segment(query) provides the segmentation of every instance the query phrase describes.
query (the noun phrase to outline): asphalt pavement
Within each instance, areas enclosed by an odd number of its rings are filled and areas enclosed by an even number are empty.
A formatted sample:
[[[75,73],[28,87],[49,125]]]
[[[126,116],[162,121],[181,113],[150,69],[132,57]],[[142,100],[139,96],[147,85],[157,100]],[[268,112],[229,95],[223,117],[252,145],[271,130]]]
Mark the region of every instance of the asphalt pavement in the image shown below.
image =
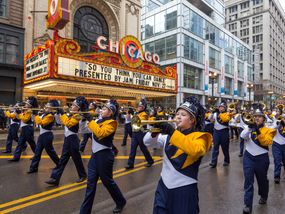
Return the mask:
[[[86,182],[78,184],[74,182],[78,177],[75,167],[72,160],[70,160],[63,174],[59,187],[50,187],[44,183],[49,177],[54,164],[44,153],[40,164],[38,173],[34,174],[27,174],[30,165],[32,153],[29,147],[23,154],[21,161],[16,163],[11,163],[7,161],[12,155],[0,154],[0,213],[43,214],[54,214],[79,213],[80,206],[84,198]],[[219,162],[217,168],[212,169],[208,166],[211,154],[209,153],[204,157],[200,168],[199,177],[199,185],[200,213],[204,214],[234,214],[242,213],[243,203],[243,181],[242,158],[238,157],[239,140],[232,140],[230,146],[231,164],[227,167],[222,166],[223,160],[223,156],[220,151]],[[144,167],[145,161],[140,150],[138,150],[135,169],[127,171],[123,168],[126,164],[130,148],[130,139],[126,147],[121,147],[123,135],[122,125],[118,130],[115,139],[115,144],[119,150],[119,154],[116,159],[114,167],[114,178],[127,200],[127,205],[121,214],[151,214],[153,205],[154,195],[157,183],[160,177],[161,165],[161,150],[154,151],[150,149],[151,153],[155,158],[155,164],[149,168]],[[257,214],[281,214],[285,213],[285,182],[284,178],[279,185],[273,183],[273,163],[272,156],[270,153],[271,162],[268,174],[270,186],[269,197],[267,205],[258,205],[257,187],[255,185],[253,212]],[[115,205],[105,187],[99,182],[97,189],[92,213],[105,214],[111,214]],[[58,154],[60,155],[63,141],[63,130],[56,130],[54,145]],[[91,152],[91,144],[89,140],[86,149],[82,156],[84,164],[87,171],[87,165]],[[3,132],[0,136],[0,150],[3,150],[7,134]],[[34,134],[37,136],[38,132]]]

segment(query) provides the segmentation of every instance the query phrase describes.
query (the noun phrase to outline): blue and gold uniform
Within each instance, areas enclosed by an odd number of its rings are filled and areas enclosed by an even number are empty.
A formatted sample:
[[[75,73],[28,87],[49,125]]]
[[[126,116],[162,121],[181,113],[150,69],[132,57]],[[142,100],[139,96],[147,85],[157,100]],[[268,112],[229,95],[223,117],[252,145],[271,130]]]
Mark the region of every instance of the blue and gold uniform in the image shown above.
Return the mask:
[[[168,124],[163,125],[162,132],[157,138],[152,138],[152,133],[147,133],[144,139],[144,143],[148,146],[162,147],[164,152],[162,170],[161,175],[155,195],[153,214],[195,214],[199,213],[198,180],[198,174],[199,168],[202,158],[210,149],[212,142],[212,135],[206,132],[200,132],[198,127],[191,127],[185,130],[181,131],[176,130]],[[189,112],[202,121],[196,120],[196,126],[204,122],[204,115],[198,112],[201,106],[199,105],[195,108],[190,107],[196,104],[189,103],[183,104],[177,110],[180,108],[185,109]],[[168,129],[169,131],[164,131]]]
[[[244,185],[244,189],[245,193],[244,196],[244,205],[245,203],[244,213],[251,213],[253,201],[254,187],[254,175],[256,176],[258,187],[258,193],[261,197],[259,201],[260,204],[265,204],[268,197],[269,185],[267,175],[269,164],[268,146],[272,144],[272,141],[276,131],[273,129],[265,127],[264,124],[258,127],[248,128],[244,129],[241,135],[245,142],[245,149],[243,161],[244,178],[245,178]]]
[[[20,125],[21,131],[19,139],[18,144],[14,152],[14,157],[9,161],[19,161],[21,156],[22,150],[26,145],[26,141],[29,144],[33,152],[35,153],[36,143],[35,145],[34,136],[33,118],[32,111],[30,110],[28,110],[24,112],[20,114],[19,113],[19,118],[21,121]]]
[[[214,146],[212,150],[212,159],[210,165],[212,168],[216,167],[218,159],[219,151],[219,147],[221,146],[224,156],[224,166],[228,165],[230,163],[229,148],[229,122],[231,119],[231,114],[227,112],[220,113],[218,112],[213,115],[215,121],[214,123],[214,127],[213,138]],[[222,102],[220,106],[224,106],[226,109],[226,104]]]
[[[133,129],[131,144],[131,150],[130,152],[127,166],[124,168],[129,169],[130,169],[134,168],[134,164],[137,148],[139,146],[144,155],[147,162],[148,162],[147,166],[150,167],[154,162],[152,157],[146,146],[145,146],[143,142],[143,138],[145,134],[143,131],[139,130],[140,131],[134,131]],[[139,105],[140,106],[142,107],[142,110],[136,114],[141,120],[148,120],[148,116],[146,112],[145,113],[146,105],[146,101],[144,100],[142,100]]]
[[[33,173],[38,171],[38,166],[41,159],[41,155],[43,150],[44,149],[55,164],[57,166],[59,162],[59,158],[53,146],[53,142],[54,136],[52,130],[55,120],[53,113],[47,112],[40,116],[36,115],[34,119],[36,124],[40,125],[40,134],[37,141],[36,150],[30,166],[30,169],[28,173]]]
[[[18,132],[20,125],[20,119],[19,121],[18,116],[16,112],[17,111],[11,111],[13,112],[7,111],[5,113],[6,117],[10,119],[10,125],[6,142],[6,150],[2,152],[5,153],[10,153],[12,152],[12,148],[13,140],[17,142],[18,142],[19,138],[18,137]]]
[[[83,214],[91,213],[97,185],[98,179],[100,178],[102,182],[107,189],[113,199],[118,207],[122,207],[125,205],[126,201],[119,188],[113,179],[113,174],[114,154],[112,150],[113,139],[119,123],[112,118],[104,118],[96,121],[92,120],[88,125],[89,128],[92,132],[92,155],[89,161],[88,166],[88,176],[87,187],[84,201],[79,212]]]
[[[73,114],[69,116],[66,114],[60,115],[61,123],[65,126],[65,130],[64,135],[65,135],[62,152],[58,165],[53,169],[51,176],[54,182],[46,182],[46,183],[54,185],[58,185],[59,182],[66,165],[71,157],[76,167],[76,168],[79,178],[86,178],[86,173],[81,157],[79,150],[79,145],[80,141],[78,137],[79,123],[79,122],[81,118],[78,114]]]

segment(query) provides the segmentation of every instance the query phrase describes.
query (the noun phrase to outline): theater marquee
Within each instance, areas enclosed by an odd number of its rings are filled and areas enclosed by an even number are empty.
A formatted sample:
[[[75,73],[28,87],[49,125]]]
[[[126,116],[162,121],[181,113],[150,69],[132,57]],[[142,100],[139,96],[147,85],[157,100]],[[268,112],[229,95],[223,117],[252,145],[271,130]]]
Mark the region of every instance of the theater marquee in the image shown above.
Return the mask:
[[[100,45],[105,47],[95,52],[87,53],[80,53],[80,46],[76,41],[68,39],[60,38],[56,41],[48,41],[45,46],[38,47],[25,57],[25,65],[24,84],[29,85],[47,79],[81,82],[91,84],[111,86],[164,92],[173,94],[177,94],[177,84],[176,67],[167,67],[163,70],[156,64],[160,58],[154,54],[144,52],[140,44],[137,39],[132,40],[133,36],[125,36],[119,43],[115,44],[116,48],[112,51],[106,49],[102,40]]]

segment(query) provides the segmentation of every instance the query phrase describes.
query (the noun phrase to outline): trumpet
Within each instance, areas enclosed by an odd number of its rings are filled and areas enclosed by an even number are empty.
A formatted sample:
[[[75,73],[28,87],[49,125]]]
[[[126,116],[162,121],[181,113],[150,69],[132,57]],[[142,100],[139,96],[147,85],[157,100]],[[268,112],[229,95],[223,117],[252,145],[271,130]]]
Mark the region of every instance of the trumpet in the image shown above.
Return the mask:
[[[254,123],[254,119],[252,114],[246,112],[242,114],[242,116],[243,120],[246,125],[253,125]]]
[[[159,120],[155,121],[145,120],[141,120],[136,114],[134,117],[133,115],[131,122],[132,130],[135,132],[141,131],[155,133],[160,133],[161,131],[161,129],[160,128],[156,128],[144,129],[143,126],[148,125],[153,125],[163,123],[170,123],[177,122],[177,120]]]

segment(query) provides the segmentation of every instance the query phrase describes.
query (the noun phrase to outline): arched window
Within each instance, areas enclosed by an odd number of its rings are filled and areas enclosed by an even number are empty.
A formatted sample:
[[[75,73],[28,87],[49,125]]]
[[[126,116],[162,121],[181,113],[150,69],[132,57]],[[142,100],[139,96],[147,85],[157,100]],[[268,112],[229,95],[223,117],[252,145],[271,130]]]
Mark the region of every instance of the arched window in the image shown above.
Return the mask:
[[[81,48],[81,52],[88,52],[92,51],[92,46],[94,46],[97,38],[100,36],[105,36],[103,37],[109,38],[109,32],[107,23],[105,19],[101,13],[92,7],[85,6],[80,8],[76,11],[74,18],[74,23],[73,38],[80,44]]]

